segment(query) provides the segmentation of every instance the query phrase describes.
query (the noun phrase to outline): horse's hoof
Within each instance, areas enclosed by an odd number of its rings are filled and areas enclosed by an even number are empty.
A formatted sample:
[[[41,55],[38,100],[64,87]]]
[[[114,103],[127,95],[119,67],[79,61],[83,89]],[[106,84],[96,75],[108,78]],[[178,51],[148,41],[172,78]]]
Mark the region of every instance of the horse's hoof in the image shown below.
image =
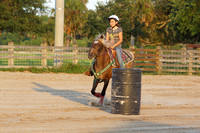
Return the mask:
[[[101,107],[102,105],[98,103],[94,102],[90,101],[92,102],[89,102],[89,104],[90,106]]]
[[[103,102],[101,101],[100,100],[98,104],[101,106],[103,106]]]

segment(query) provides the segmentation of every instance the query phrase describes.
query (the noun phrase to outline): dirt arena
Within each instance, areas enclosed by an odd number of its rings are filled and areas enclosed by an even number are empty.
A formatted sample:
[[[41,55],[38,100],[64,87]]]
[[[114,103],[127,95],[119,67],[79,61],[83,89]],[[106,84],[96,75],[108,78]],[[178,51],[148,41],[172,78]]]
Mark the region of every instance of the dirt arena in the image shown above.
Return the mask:
[[[94,133],[98,132],[105,133],[119,133],[123,132],[146,133],[200,133],[200,76],[162,76],[142,75],[142,90],[140,115],[128,115],[112,114],[109,105],[101,107],[94,107],[90,105],[90,101],[98,102],[98,99],[93,97],[90,93],[93,78],[85,76],[81,74],[42,74],[24,73],[0,72],[0,133],[80,133]],[[111,84],[110,84],[107,91],[105,102],[109,104],[111,96]],[[101,90],[100,86],[97,90]]]

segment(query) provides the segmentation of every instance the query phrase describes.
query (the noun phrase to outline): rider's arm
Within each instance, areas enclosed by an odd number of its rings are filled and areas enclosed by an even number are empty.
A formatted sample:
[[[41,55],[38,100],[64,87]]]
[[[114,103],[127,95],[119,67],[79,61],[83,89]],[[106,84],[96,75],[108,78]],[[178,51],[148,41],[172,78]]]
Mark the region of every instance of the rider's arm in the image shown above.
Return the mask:
[[[106,32],[106,41],[109,42],[109,34],[110,33]]]

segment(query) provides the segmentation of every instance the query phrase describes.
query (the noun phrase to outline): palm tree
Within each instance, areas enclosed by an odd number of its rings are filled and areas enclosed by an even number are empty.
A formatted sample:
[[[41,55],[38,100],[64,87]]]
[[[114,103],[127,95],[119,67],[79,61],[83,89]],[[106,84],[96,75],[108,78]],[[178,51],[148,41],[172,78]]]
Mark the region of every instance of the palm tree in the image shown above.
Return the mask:
[[[69,38],[70,36],[74,39],[72,40],[76,40],[76,34],[81,32],[81,30],[78,30],[82,28],[86,19],[85,20],[87,8],[86,6],[87,0],[65,0],[65,10],[64,15],[65,13],[64,29],[65,33]]]

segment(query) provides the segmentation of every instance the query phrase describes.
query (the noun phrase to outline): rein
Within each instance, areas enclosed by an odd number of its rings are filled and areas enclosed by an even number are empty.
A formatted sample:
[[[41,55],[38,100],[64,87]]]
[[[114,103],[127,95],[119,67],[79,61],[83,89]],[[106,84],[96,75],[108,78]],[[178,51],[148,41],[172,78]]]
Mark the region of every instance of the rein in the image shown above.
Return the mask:
[[[99,56],[104,55],[112,50],[110,48],[109,50],[103,53],[98,55]]]
[[[115,63],[116,59],[115,59],[106,66],[105,68],[98,72],[95,72],[94,67],[94,66],[96,59],[93,59],[91,66],[93,74],[94,74],[95,78],[95,80],[99,78],[97,77],[104,72]],[[105,55],[106,53],[111,52],[112,54],[112,51],[109,47],[108,50],[106,48],[106,52],[100,54],[99,51],[100,53],[103,49],[104,48],[103,45],[102,46],[98,51],[93,48],[93,50],[94,50],[98,53],[97,56]]]
[[[101,54],[100,55],[98,51],[99,51],[100,51],[104,48],[102,47],[101,46],[100,50],[97,51],[97,50],[93,49],[95,48],[90,48],[95,51],[97,52],[95,53],[98,53],[97,56],[105,55],[107,53],[113,50],[109,49],[108,51],[106,50],[107,51]]]

